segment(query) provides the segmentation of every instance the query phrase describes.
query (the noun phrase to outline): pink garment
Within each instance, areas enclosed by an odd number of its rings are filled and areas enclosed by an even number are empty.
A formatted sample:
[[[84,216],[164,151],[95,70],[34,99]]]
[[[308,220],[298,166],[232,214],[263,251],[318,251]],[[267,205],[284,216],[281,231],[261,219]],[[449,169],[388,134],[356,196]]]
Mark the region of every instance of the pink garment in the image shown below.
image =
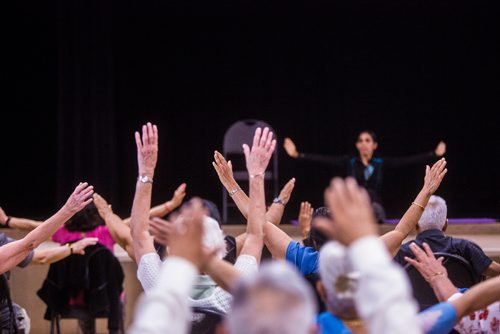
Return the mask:
[[[113,247],[115,243],[106,225],[101,225],[92,230],[84,232],[76,231],[69,231],[63,226],[56,231],[53,235],[52,240],[61,244],[81,239],[87,237],[94,237],[98,238],[98,242],[105,246],[113,253]]]

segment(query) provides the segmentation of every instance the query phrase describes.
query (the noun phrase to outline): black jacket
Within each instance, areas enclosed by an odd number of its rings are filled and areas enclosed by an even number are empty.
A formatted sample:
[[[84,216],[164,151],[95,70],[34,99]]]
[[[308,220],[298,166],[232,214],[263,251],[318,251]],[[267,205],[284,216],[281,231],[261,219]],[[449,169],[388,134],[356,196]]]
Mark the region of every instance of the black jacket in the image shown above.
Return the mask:
[[[37,294],[47,305],[47,311],[44,319],[50,319],[53,310],[63,316],[70,311],[69,298],[76,297],[83,289],[86,308],[93,317],[108,317],[108,329],[120,329],[121,313],[120,296],[123,290],[124,273],[118,260],[105,246],[99,244],[85,248],[85,255],[72,255],[51,265],[46,279]]]

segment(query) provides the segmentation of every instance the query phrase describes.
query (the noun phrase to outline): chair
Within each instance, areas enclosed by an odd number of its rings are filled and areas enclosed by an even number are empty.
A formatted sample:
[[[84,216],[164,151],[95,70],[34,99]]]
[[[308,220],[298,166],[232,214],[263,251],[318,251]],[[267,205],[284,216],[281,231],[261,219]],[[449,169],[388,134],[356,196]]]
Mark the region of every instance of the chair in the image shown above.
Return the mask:
[[[233,176],[236,181],[248,181],[248,173],[245,166],[244,156],[242,146],[245,142],[249,147],[252,143],[255,130],[258,126],[262,128],[268,127],[273,133],[276,140],[276,133],[270,125],[260,120],[248,119],[235,122],[225,132],[223,144],[223,154],[227,159],[232,161],[233,169]],[[273,196],[276,197],[279,191],[278,186],[278,146],[277,144],[270,165],[265,175],[265,180],[272,182],[272,188]],[[229,195],[223,186],[222,193],[223,224],[228,222],[228,207],[235,207],[234,203],[228,200]]]
[[[190,334],[215,334],[217,327],[222,321],[225,315],[221,313],[214,310],[200,307],[193,307],[192,312],[194,317],[199,319],[192,321],[192,325]]]
[[[454,254],[439,252],[434,253],[436,258],[442,257],[444,258],[443,265],[447,270],[449,279],[459,288],[468,288],[480,281],[469,262],[462,257]],[[413,294],[419,305],[421,311],[439,302],[429,284],[413,266],[408,263],[405,267],[413,289]]]
[[[84,333],[95,333],[95,318],[107,318],[110,333],[124,333],[123,316],[123,307],[120,296],[123,291],[123,285],[124,273],[118,260],[111,251],[101,244],[96,245],[87,247],[85,255],[72,255],[60,261],[51,264],[48,274],[41,289],[37,292],[38,296],[47,304],[46,319],[51,321],[50,334],[60,333],[60,319],[77,319],[86,326]]]

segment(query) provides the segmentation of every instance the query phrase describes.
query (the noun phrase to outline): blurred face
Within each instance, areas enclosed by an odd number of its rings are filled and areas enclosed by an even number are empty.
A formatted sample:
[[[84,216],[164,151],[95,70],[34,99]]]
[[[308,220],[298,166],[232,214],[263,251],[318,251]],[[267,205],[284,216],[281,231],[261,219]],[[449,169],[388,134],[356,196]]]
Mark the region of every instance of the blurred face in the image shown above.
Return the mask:
[[[186,210],[188,210],[194,207],[202,207],[205,215],[207,215],[209,214],[208,209],[204,207],[202,199],[199,197],[194,197],[192,198],[181,206],[180,210],[180,214],[185,214],[186,212]]]
[[[356,143],[356,147],[360,155],[364,156],[368,156],[371,157],[376,149],[377,147],[377,143],[375,142],[370,134],[365,132],[362,132],[359,136],[357,141]]]

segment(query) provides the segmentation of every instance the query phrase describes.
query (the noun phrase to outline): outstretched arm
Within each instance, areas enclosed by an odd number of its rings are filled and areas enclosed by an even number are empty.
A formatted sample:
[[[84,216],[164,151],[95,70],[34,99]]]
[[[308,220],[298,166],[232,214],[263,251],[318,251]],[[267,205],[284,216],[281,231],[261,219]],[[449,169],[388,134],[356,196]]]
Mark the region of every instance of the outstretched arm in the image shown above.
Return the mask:
[[[437,145],[435,149],[431,151],[419,154],[409,155],[411,156],[393,157],[385,157],[384,159],[386,167],[398,167],[418,163],[423,163],[427,161],[432,158],[441,157],[446,153],[446,142],[440,141]]]
[[[329,156],[316,154],[304,153],[299,152],[296,148],[295,143],[288,137],[284,139],[284,143],[283,145],[285,150],[290,157],[295,158],[305,159],[306,160],[335,165],[339,165],[343,164],[347,162],[350,156]]]
[[[92,201],[93,186],[89,186],[86,182],[78,185],[65,204],[59,211],[21,239],[0,247],[0,273],[10,270],[19,263],[27,256],[29,252],[37,247],[44,241],[50,237],[61,225]]]
[[[43,221],[38,221],[30,219],[24,218],[20,218],[11,216],[7,216],[4,210],[0,207],[0,225],[2,225],[16,229],[30,231],[34,229],[39,226],[42,222]]]
[[[129,225],[125,224],[120,217],[113,212],[111,207],[101,195],[94,193],[94,203],[97,209],[99,214],[104,221],[110,232],[112,236],[114,241],[120,245],[127,253],[131,257],[129,258],[135,259],[133,244],[131,233]]]
[[[433,195],[438,188],[447,172],[446,165],[446,161],[443,157],[435,163],[432,167],[426,166],[426,171],[424,179],[424,184],[421,190],[413,202],[403,216],[393,231],[388,232],[380,237],[385,244],[392,256],[395,256],[403,241],[416,226],[431,195]]]
[[[73,243],[45,249],[41,250],[37,249],[34,250],[34,254],[32,260],[30,264],[50,264],[61,260],[67,257],[72,254],[77,254],[81,255],[85,254],[85,249],[87,246],[94,245],[98,242],[98,238],[84,238]]]
[[[135,138],[137,149],[138,169],[139,177],[136,183],[136,189],[132,207],[130,225],[134,252],[136,263],[139,263],[142,256],[147,253],[155,253],[153,237],[149,233],[148,229],[149,225],[149,211],[151,203],[152,185],[157,158],[158,150],[158,130],[156,126],[148,122],[147,125],[143,125],[142,130],[142,141],[139,132],[135,132]],[[142,176],[146,180],[141,180]]]

